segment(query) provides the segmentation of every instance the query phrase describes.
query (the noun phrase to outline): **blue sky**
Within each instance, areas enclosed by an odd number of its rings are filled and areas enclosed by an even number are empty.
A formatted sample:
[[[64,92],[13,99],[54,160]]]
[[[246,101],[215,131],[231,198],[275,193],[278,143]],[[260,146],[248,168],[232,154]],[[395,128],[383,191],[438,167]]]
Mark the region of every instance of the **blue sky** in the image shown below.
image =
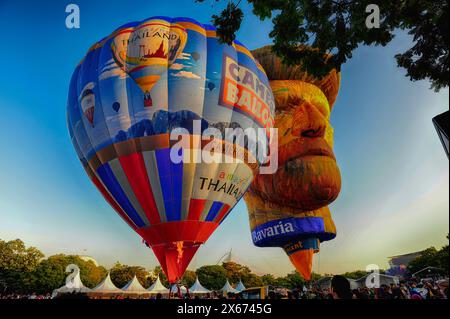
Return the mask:
[[[0,1],[0,29],[2,70],[0,74],[0,168],[0,239],[22,238],[29,245],[37,246],[48,255],[59,252],[91,255],[101,263],[109,267],[116,261],[129,264],[138,264],[150,268],[157,264],[153,254],[141,242],[139,237],[114,213],[88,179],[75,154],[66,126],[66,103],[70,77],[76,65],[91,45],[124,23],[156,15],[188,16],[205,23],[209,23],[211,14],[219,12],[223,4],[197,4],[189,0],[155,1],[127,1],[72,1],[81,7],[81,28],[69,30],[65,26],[65,8],[69,1],[41,1],[39,7],[23,1]],[[448,110],[448,89],[435,93],[426,81],[410,82],[402,69],[397,68],[393,56],[410,47],[410,38],[404,34],[399,34],[388,47],[363,47],[355,51],[352,60],[343,66],[341,90],[332,114],[332,123],[335,129],[335,152],[341,169],[343,185],[340,197],[330,206],[339,233],[334,241],[325,243],[314,264],[314,271],[334,273],[363,268],[370,263],[386,267],[388,256],[445,244],[449,226],[449,164],[430,120],[433,116]],[[256,248],[252,245],[245,204],[240,202],[222,225],[199,251],[191,264],[192,269],[205,264],[214,264],[231,247],[237,260],[251,266],[256,271],[283,274],[294,269],[281,249]],[[269,43],[270,21],[261,22],[251,14],[248,6],[242,4],[246,17],[237,38],[252,50]]]

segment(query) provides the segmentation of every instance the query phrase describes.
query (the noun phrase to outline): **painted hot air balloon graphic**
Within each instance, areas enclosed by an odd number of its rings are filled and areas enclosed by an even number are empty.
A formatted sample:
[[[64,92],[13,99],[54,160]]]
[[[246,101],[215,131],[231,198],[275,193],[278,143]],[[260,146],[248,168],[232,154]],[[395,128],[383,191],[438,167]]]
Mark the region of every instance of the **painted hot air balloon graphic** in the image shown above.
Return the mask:
[[[144,93],[144,105],[149,108],[153,104],[150,92],[155,84],[160,78],[162,73],[173,64],[176,59],[184,49],[187,39],[187,34],[185,29],[180,25],[169,23],[162,19],[156,19],[152,18],[143,22],[138,26],[125,29],[116,35],[111,43],[111,47],[114,58],[119,65],[138,85]]]
[[[209,82],[208,81],[207,86],[210,91],[214,90],[215,86],[215,84],[211,82]]]
[[[157,17],[126,24],[92,46],[73,74],[69,91],[67,111],[68,129],[75,149],[88,175],[105,199],[154,252],[171,284],[180,279],[197,250],[211,235],[241,198],[257,173],[259,163],[246,160],[213,162],[190,160],[195,154],[205,154],[204,143],[200,135],[208,129],[215,129],[221,132],[227,128],[258,128],[266,130],[272,126],[275,106],[267,76],[248,50],[237,41],[231,45],[224,45],[218,41],[214,27],[202,24],[188,18]],[[181,129],[192,143],[181,148],[182,161],[172,161],[171,150],[178,143],[169,137],[177,129]],[[228,147],[232,152],[225,152],[225,158],[233,159],[239,153],[253,154],[247,146],[219,139],[219,143]],[[80,99],[88,83],[92,83],[87,94],[91,96],[92,116],[84,116],[87,110]],[[151,90],[152,108],[141,102]],[[218,89],[209,90],[206,83],[210,80],[218,84]],[[194,64],[190,52],[200,52]],[[111,107],[118,102],[121,108]]]
[[[80,99],[81,108],[84,115],[91,125],[93,125],[94,115],[95,100],[95,96],[93,92],[94,82],[90,82],[85,85],[85,86],[82,91]]]
[[[120,107],[120,103],[118,102],[114,102],[112,106],[113,110],[117,112],[119,111]]]

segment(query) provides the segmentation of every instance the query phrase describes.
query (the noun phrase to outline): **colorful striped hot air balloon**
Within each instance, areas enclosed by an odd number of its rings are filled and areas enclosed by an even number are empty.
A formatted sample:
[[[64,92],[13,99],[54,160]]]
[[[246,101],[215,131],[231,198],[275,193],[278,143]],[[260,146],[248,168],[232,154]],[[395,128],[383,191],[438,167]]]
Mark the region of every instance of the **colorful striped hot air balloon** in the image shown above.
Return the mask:
[[[187,18],[152,17],[141,22],[133,22],[119,28],[110,35],[93,45],[74,72],[70,86],[68,101],[68,127],[73,144],[88,175],[107,201],[128,224],[153,250],[170,282],[180,279],[199,246],[206,241],[240,199],[255,176],[259,165],[244,161],[209,163],[185,159],[178,163],[170,158],[171,150],[176,142],[169,138],[174,128],[182,128],[190,140],[201,142],[181,148],[183,154],[193,153],[202,154],[207,151],[201,149],[204,144],[198,135],[211,127],[223,132],[225,128],[269,128],[273,126],[274,100],[266,75],[247,49],[237,41],[230,45],[219,43],[214,28]],[[231,158],[240,152],[251,153],[246,145],[219,140],[221,144],[232,147]],[[151,90],[152,107],[147,99]],[[219,89],[211,90],[209,83]]]

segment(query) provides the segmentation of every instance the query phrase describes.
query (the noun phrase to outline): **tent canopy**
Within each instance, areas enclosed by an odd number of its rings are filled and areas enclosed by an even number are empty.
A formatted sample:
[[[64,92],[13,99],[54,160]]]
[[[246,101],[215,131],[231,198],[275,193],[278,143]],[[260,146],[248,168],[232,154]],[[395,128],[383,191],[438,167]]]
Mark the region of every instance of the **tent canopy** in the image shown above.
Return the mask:
[[[80,293],[84,293],[89,292],[92,290],[86,287],[85,287],[81,280],[80,276],[80,272],[78,271],[74,277],[63,286],[59,288],[54,290],[52,294],[54,296],[58,294],[71,293],[75,293],[73,292]]]
[[[174,284],[174,286],[173,284],[170,290],[171,293],[178,293],[178,290],[177,285]],[[188,291],[187,290],[184,286],[180,286],[181,293],[184,294]]]
[[[159,276],[158,276],[157,280],[146,290],[150,293],[158,294],[157,293],[165,294],[167,294],[169,293],[169,289],[164,286],[161,282]]]
[[[110,277],[110,274],[109,271],[105,279],[99,284],[94,288],[93,288],[91,292],[100,293],[122,293],[123,291],[115,286]]]
[[[136,274],[130,282],[129,282],[122,288],[123,292],[127,293],[131,293],[142,294],[148,293],[148,291],[143,287],[142,286],[136,276]]]
[[[202,286],[199,281],[197,276],[195,283],[189,288],[189,293],[196,294],[210,293],[211,291]]]
[[[236,294],[240,292],[239,291],[231,286],[228,280],[228,278],[225,284],[221,290],[222,291],[225,293],[232,293]]]
[[[246,289],[246,288],[242,282],[241,279],[236,287],[236,290],[240,292]]]

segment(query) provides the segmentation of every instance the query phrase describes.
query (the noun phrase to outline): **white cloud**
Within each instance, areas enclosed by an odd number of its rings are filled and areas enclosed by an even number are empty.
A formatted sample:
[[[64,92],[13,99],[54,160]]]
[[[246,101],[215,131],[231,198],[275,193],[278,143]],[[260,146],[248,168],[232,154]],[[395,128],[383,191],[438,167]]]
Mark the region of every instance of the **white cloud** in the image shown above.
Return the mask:
[[[178,56],[177,60],[186,60],[190,59],[191,55],[192,54],[186,53],[181,53],[179,57]]]
[[[122,79],[126,77],[127,74],[121,69],[119,68],[112,68],[114,69],[110,69],[101,73],[99,77],[99,80],[104,80],[113,77],[118,77]]]
[[[181,70],[186,67],[185,65],[178,63],[174,63],[170,68],[170,69],[175,70]]]
[[[195,79],[200,79],[201,77],[197,75],[192,72],[184,71],[180,71],[180,72],[173,74],[173,76],[180,77]]]

